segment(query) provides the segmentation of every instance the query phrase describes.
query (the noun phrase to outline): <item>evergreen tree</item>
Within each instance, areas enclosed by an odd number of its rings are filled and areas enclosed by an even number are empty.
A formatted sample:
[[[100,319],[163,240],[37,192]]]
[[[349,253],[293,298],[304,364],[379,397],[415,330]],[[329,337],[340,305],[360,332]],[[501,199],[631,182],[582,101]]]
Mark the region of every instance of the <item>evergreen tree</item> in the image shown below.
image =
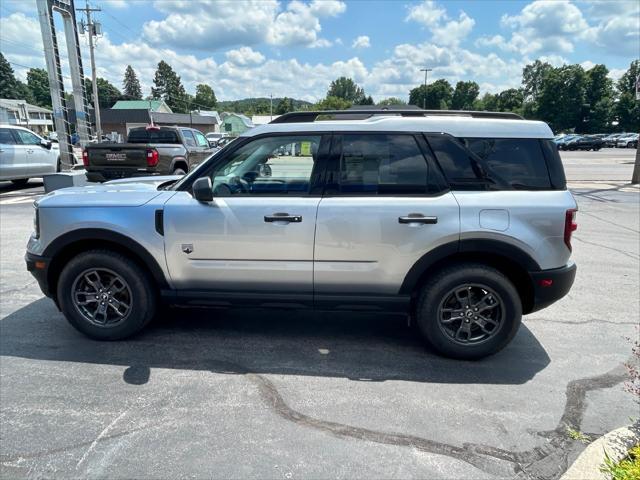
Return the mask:
[[[52,102],[48,74],[46,70],[39,68],[32,68],[27,73],[27,84],[32,93],[36,105],[48,108],[51,108]]]
[[[203,84],[198,84],[196,88],[195,102],[198,109],[207,110],[214,110],[217,106],[217,99],[215,95],[214,91],[209,85]]]
[[[167,105],[176,113],[187,113],[190,109],[189,99],[179,77],[168,63],[160,60],[153,80],[154,86],[151,91],[153,98],[164,100]]]
[[[142,100],[142,91],[140,83],[135,72],[131,66],[127,65],[124,75],[123,84],[123,93],[126,98],[130,100]]]

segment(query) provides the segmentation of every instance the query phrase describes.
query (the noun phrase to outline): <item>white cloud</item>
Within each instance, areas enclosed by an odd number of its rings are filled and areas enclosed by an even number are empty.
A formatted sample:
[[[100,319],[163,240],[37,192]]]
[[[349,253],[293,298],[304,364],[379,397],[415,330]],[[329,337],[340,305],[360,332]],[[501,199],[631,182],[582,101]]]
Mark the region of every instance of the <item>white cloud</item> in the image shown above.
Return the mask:
[[[424,26],[432,28],[438,26],[442,20],[446,19],[446,10],[436,4],[436,2],[432,0],[425,0],[420,4],[409,7],[409,12],[404,21],[415,21],[424,25]]]
[[[219,0],[215,2],[208,2],[204,0],[171,0],[155,2],[156,9],[168,14],[164,19],[146,22],[143,26],[143,38],[154,45],[169,45],[173,47],[192,48],[209,51],[237,45],[255,45],[263,42],[273,45],[282,46],[299,45],[313,47],[329,46],[330,42],[319,37],[321,30],[320,19],[339,15],[346,10],[346,3],[335,0],[315,0],[310,3],[304,3],[298,0],[289,1],[283,11],[276,0],[253,0],[237,1]]]
[[[250,47],[243,47],[233,50],[227,51],[225,54],[226,58],[231,62],[237,65],[256,65],[264,62],[265,58],[260,52],[254,50]]]
[[[420,4],[409,7],[409,12],[404,21],[414,21],[421,24],[433,34],[431,40],[434,44],[451,46],[456,45],[465,40],[475,25],[475,20],[470,17],[463,11],[460,12],[458,20],[450,19],[445,9],[432,0],[425,0]]]
[[[371,46],[369,37],[365,35],[360,35],[362,36],[359,36],[354,40],[352,44],[352,48],[358,49],[361,48],[368,48]]]

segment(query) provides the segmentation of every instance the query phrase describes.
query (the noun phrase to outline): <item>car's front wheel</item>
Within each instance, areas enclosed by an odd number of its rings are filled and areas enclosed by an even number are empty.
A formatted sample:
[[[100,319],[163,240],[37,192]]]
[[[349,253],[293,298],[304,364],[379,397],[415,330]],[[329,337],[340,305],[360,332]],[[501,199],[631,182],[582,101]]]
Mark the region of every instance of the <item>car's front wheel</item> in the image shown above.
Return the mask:
[[[421,291],[416,312],[417,325],[428,344],[441,354],[450,357],[461,359],[477,359],[496,353],[507,345],[517,333],[521,322],[522,310],[521,300],[516,289],[509,279],[498,270],[482,264],[459,264],[443,269],[426,282]]]
[[[15,179],[10,181],[15,185],[19,187],[23,187],[26,186],[29,181],[29,179],[28,178],[25,178],[21,179]]]
[[[57,289],[57,297],[62,311],[69,322],[79,331],[92,338],[99,340],[118,340],[135,334],[147,325],[155,315],[156,296],[153,284],[147,273],[131,259],[110,250],[93,250],[79,254],[66,265],[59,278]]]

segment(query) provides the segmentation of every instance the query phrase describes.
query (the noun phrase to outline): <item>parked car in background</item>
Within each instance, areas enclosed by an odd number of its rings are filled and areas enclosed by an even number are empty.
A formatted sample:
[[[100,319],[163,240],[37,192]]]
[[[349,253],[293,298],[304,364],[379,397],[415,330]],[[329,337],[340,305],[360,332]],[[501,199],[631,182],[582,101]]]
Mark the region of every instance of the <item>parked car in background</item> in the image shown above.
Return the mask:
[[[83,152],[83,162],[87,171],[86,175],[89,181],[100,182],[118,178],[137,176],[160,175],[184,175],[214,152],[205,136],[199,131],[191,128],[150,126],[133,128],[128,133],[127,143],[91,143],[86,146]]]
[[[573,134],[568,134],[562,136],[558,138],[557,137],[553,139],[553,141],[556,145],[558,149],[563,150],[567,149],[566,148],[567,143],[579,137],[579,135]]]
[[[637,148],[639,135],[638,133],[631,133],[633,134],[628,134],[624,136],[619,137],[616,142],[616,147],[621,148]]]
[[[617,142],[617,139],[623,136],[628,135],[627,133],[615,133],[617,134],[612,134],[608,135],[603,138],[603,146],[606,147],[615,147]]]
[[[211,147],[217,147],[217,145],[218,141],[225,137],[225,134],[218,132],[210,132],[205,135],[205,136],[209,142],[209,143]]]
[[[603,139],[597,135],[585,135],[583,136],[579,136],[568,141],[564,146],[566,150],[592,150],[596,151],[601,149],[603,145]]]
[[[52,142],[43,138],[26,128],[12,125],[0,125],[0,180],[9,180],[18,185],[24,185],[28,182],[29,178],[38,177],[60,171],[61,166],[59,153],[59,149],[52,149]]]

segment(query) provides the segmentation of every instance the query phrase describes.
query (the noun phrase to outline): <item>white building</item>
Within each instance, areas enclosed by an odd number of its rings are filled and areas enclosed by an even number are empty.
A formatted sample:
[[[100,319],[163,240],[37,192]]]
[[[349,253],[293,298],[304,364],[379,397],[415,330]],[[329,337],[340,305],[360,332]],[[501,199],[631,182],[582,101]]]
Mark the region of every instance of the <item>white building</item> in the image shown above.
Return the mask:
[[[55,130],[52,110],[29,104],[25,100],[15,99],[0,99],[0,123],[6,123],[26,127],[33,131],[42,135],[46,135],[47,133]]]

